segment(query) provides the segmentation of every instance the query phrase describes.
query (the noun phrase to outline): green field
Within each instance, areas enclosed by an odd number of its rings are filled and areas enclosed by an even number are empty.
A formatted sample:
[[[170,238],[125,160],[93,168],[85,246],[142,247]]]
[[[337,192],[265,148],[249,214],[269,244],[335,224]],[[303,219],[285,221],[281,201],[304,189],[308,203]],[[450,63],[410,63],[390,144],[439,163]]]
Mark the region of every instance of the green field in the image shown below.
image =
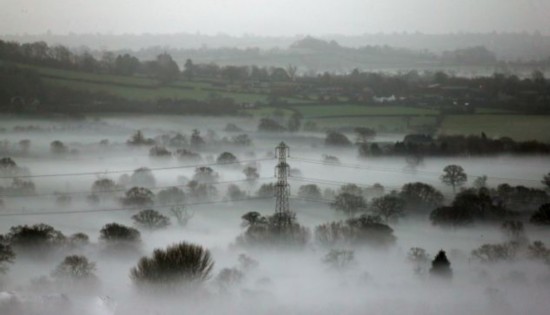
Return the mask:
[[[321,119],[307,119],[316,123],[319,128],[324,129],[332,129],[356,127],[366,127],[375,129],[379,132],[402,133],[407,133],[411,132],[411,127],[422,125],[433,125],[435,122],[435,116],[421,116],[408,118],[397,116],[365,116],[363,117],[357,117]]]
[[[440,113],[436,110],[420,108],[388,105],[384,106],[349,105],[303,105],[301,106],[293,106],[292,108],[298,111],[306,118],[327,118],[341,116],[401,116],[414,115],[425,116],[436,115]]]
[[[140,101],[153,101],[162,98],[187,99],[206,100],[214,96],[231,98],[237,102],[254,102],[265,101],[266,95],[218,91],[211,91],[199,88],[180,88],[172,86],[129,86],[113,84],[109,82],[89,82],[45,77],[44,82],[48,85],[60,87],[65,87],[78,90],[105,92],[125,99]]]
[[[489,137],[501,137],[505,136],[510,137],[516,140],[537,140],[550,142],[550,116],[522,115],[452,115],[446,117],[439,132],[442,134],[462,134],[467,135],[471,134],[478,135],[484,132]]]

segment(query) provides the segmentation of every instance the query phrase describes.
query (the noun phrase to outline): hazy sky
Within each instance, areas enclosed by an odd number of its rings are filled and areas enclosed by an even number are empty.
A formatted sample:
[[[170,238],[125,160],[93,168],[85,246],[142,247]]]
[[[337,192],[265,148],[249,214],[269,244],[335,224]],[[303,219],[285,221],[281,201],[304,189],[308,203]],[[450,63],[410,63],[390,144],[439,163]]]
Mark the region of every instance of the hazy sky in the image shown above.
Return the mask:
[[[550,34],[550,0],[337,0],[147,0],[0,0],[0,34],[44,33],[49,30],[54,33],[156,33],[199,32],[208,34],[225,33],[233,35],[249,34],[262,35],[284,35],[305,34],[318,35],[338,33],[343,34],[356,34],[382,32],[413,32],[418,31],[428,33],[510,31],[514,32],[539,30],[543,33]]]

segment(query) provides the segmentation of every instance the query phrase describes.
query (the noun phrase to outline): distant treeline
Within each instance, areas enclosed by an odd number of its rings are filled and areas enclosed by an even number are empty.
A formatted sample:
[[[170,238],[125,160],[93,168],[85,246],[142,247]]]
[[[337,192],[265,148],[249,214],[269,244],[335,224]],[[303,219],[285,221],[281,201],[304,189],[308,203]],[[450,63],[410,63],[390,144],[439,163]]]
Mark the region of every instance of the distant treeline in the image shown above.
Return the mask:
[[[362,156],[376,155],[380,156],[385,155],[395,155],[416,157],[420,159],[426,156],[487,156],[503,154],[550,154],[550,144],[536,141],[514,141],[513,139],[505,137],[497,139],[491,139],[482,134],[481,136],[469,135],[471,136],[455,135],[441,135],[435,138],[428,135],[407,135],[403,141],[399,141],[392,145],[385,145],[374,143],[368,145],[364,144],[359,147],[359,151]]]
[[[0,41],[0,100],[3,110],[7,110],[15,104],[39,101],[43,104],[51,104],[76,110],[80,106],[94,104],[96,110],[101,110],[104,103],[107,110],[156,111],[166,109],[183,113],[196,111],[213,114],[234,113],[238,107],[227,98],[221,105],[219,97],[204,101],[179,99],[171,101],[167,99],[129,104],[127,100],[100,92],[74,91],[50,85],[46,88],[37,73],[27,69],[21,69],[21,64],[94,73],[154,78],[159,85],[168,85],[177,80],[206,81],[217,89],[236,92],[264,94],[271,105],[286,105],[289,98],[300,99],[302,103],[322,103],[337,104],[341,103],[372,104],[378,98],[389,98],[385,102],[408,106],[418,106],[439,108],[447,112],[466,112],[477,107],[492,107],[507,108],[526,113],[548,113],[550,109],[550,85],[541,71],[534,71],[530,78],[520,79],[517,75],[497,74],[470,78],[458,77],[442,72],[428,72],[410,71],[405,73],[389,74],[361,71],[357,69],[345,74],[326,73],[311,75],[299,74],[297,67],[290,65],[283,67],[263,67],[256,65],[239,66],[235,65],[221,66],[214,63],[196,63],[189,58],[181,69],[169,53],[161,53],[152,60],[142,61],[131,55],[106,52],[98,59],[88,52],[77,54],[62,46],[49,46],[43,42],[23,44]],[[482,48],[469,49],[447,54],[443,58],[488,60],[494,58]],[[293,49],[341,50],[340,45],[307,38],[294,45]],[[392,53],[380,48],[370,48],[387,55]]]

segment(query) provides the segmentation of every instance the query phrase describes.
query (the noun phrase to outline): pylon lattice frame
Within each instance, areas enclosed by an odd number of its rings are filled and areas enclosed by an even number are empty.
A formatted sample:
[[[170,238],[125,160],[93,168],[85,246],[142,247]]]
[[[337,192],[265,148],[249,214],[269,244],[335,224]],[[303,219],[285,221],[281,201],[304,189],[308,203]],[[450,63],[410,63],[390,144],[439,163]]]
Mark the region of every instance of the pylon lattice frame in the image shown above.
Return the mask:
[[[289,201],[290,191],[290,187],[288,183],[288,177],[290,173],[290,167],[286,160],[289,155],[289,147],[282,141],[276,148],[276,156],[278,159],[278,163],[275,168],[275,175],[277,179],[275,186],[275,193],[276,201],[275,214],[281,216],[290,218],[291,214]]]

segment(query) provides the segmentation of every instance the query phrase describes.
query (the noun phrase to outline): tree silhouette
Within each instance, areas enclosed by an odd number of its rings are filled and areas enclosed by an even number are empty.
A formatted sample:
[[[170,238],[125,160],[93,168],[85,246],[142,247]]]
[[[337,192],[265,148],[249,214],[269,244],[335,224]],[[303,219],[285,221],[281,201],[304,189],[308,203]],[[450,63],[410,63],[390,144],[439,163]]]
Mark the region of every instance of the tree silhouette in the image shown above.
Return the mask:
[[[216,161],[219,164],[234,164],[238,161],[235,155],[229,152],[222,152],[218,157]]]
[[[443,183],[449,185],[453,188],[453,192],[456,192],[456,187],[462,186],[467,180],[467,176],[462,167],[458,165],[447,165],[443,170],[444,174],[440,178]]]
[[[125,197],[121,200],[125,205],[136,206],[145,206],[153,204],[154,200],[154,194],[149,189],[142,187],[133,187],[126,192]]]
[[[140,212],[132,217],[136,226],[146,229],[151,230],[155,230],[164,228],[170,225],[170,219],[167,217],[161,214],[157,211],[150,209],[140,211]]]
[[[5,274],[8,270],[8,264],[14,263],[13,262],[15,258],[15,254],[12,249],[8,241],[3,235],[0,235],[0,274]]]
[[[546,187],[548,189],[550,189],[550,173],[549,173],[545,175],[544,174],[542,182]]]
[[[550,203],[546,203],[546,204],[541,205],[537,211],[531,216],[530,221],[531,223],[539,225],[550,225]]]
[[[430,270],[430,274],[441,277],[445,278],[449,278],[452,277],[452,273],[451,264],[446,255],[445,251],[441,250],[440,250],[432,262],[432,266]]]
[[[404,211],[405,202],[400,197],[392,195],[388,195],[378,198],[374,198],[371,204],[370,208],[373,213],[382,217],[387,223],[390,218],[396,218],[403,215]]]
[[[73,256],[67,256],[56,268],[52,273],[52,276],[56,278],[67,278],[77,280],[81,280],[86,279],[95,278],[96,263],[90,262],[85,256],[71,255]]]
[[[362,196],[358,196],[354,194],[344,192],[338,194],[335,198],[334,202],[331,203],[331,208],[332,208],[338,211],[341,211],[347,215],[351,216],[358,212],[364,211],[368,208],[366,202]]]
[[[140,232],[136,229],[119,224],[115,223],[110,223],[102,227],[100,231],[100,240],[113,243],[121,242],[125,242],[132,243],[140,242],[141,239]]]
[[[428,212],[439,206],[443,203],[444,198],[443,194],[436,189],[431,185],[419,182],[414,183],[408,183],[403,186],[399,195],[404,200],[406,204],[406,208],[409,210],[427,213]]]
[[[214,264],[209,251],[198,245],[184,242],[167,247],[165,250],[155,248],[152,257],[144,257],[140,259],[137,265],[131,269],[130,276],[136,285],[152,285],[158,287],[171,287],[179,285],[192,284],[198,284],[208,279],[213,268]]]

